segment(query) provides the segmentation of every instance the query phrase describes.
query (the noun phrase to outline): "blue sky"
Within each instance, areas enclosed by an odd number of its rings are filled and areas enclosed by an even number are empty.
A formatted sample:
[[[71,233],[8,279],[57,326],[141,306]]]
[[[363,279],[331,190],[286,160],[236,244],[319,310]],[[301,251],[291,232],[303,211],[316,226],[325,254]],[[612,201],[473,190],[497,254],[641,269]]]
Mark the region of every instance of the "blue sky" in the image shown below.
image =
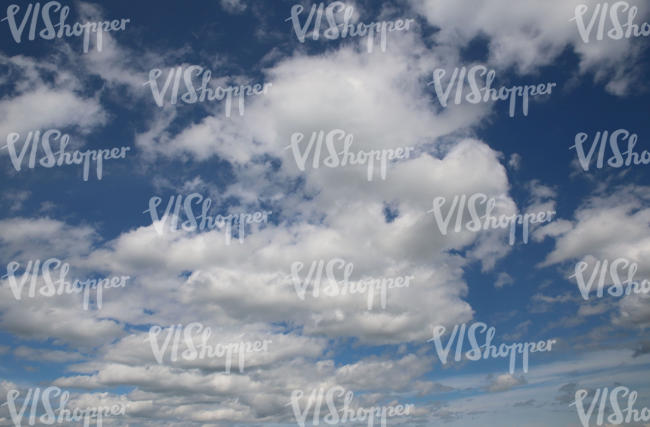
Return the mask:
[[[127,417],[105,420],[106,425],[165,426],[297,425],[289,403],[292,391],[339,386],[352,391],[361,406],[414,403],[415,414],[390,420],[391,425],[508,426],[581,426],[573,401],[576,390],[623,386],[638,392],[637,410],[650,405],[648,295],[582,297],[573,275],[576,264],[621,259],[638,266],[636,279],[650,278],[650,185],[647,165],[581,169],[574,145],[577,133],[587,133],[586,150],[597,132],[623,130],[639,136],[634,152],[650,151],[648,113],[648,37],[582,41],[573,15],[578,1],[437,0],[347,1],[354,22],[367,23],[411,18],[416,23],[407,31],[389,33],[386,51],[367,52],[366,38],[299,40],[289,19],[296,1],[223,0],[151,3],[118,1],[99,3],[61,2],[71,8],[67,23],[130,19],[124,30],[104,33],[101,51],[95,45],[85,54],[80,38],[38,39],[15,42],[7,20],[0,22],[0,130],[4,146],[10,133],[19,133],[19,149],[29,131],[57,129],[70,137],[69,151],[130,147],[125,158],[105,160],[100,181],[92,168],[85,182],[81,166],[14,168],[7,148],[0,150],[0,294],[0,402],[5,402],[8,391],[53,386],[72,392],[71,406],[125,403]],[[196,322],[211,328],[216,341],[272,339],[268,352],[251,354],[244,372],[223,373],[222,361],[208,359],[157,364],[147,339],[150,327]],[[367,310],[364,296],[299,298],[290,279],[292,264],[339,258],[354,265],[353,279],[414,275],[413,286],[389,291],[386,306]],[[432,327],[475,323],[496,327],[495,344],[557,339],[551,352],[531,354],[529,371],[509,373],[506,359],[441,363],[431,339]],[[522,243],[520,227],[513,246],[505,230],[441,234],[430,211],[433,199],[480,193],[499,200],[498,214],[555,211],[554,220],[531,227],[529,243]],[[414,156],[390,163],[386,179],[367,180],[365,167],[299,168],[288,147],[294,134],[336,130],[352,135],[356,151],[414,146]],[[434,70],[477,66],[495,70],[494,87],[556,82],[551,95],[531,98],[528,115],[508,116],[508,102],[468,104],[442,106],[431,83]],[[84,311],[80,294],[15,299],[8,275],[9,263],[55,258],[70,265],[69,280],[129,275],[125,288],[105,289],[103,304]],[[159,216],[172,196],[185,198],[196,192],[211,200],[211,216],[272,211],[267,222],[247,226],[245,241],[226,244],[222,229],[157,233],[148,210],[151,197],[160,196]],[[221,101],[157,105],[148,82],[151,70],[162,69],[161,86],[170,68],[194,65],[211,71],[213,87],[270,83],[268,94],[246,97],[242,116],[235,101],[229,118]],[[650,20],[650,6],[630,0],[638,8],[637,25]],[[6,405],[0,408],[0,425],[14,425]],[[587,18],[600,2],[589,0]],[[313,3],[305,1],[301,24]],[[29,4],[20,1],[19,19]]]

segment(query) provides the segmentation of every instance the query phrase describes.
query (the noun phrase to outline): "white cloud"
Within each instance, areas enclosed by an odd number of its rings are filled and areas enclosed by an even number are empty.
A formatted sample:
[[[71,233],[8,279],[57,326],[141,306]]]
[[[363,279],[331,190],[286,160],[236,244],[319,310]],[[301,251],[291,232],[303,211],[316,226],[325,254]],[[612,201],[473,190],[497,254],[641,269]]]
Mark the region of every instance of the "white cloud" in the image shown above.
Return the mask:
[[[504,374],[488,378],[489,382],[487,386],[487,390],[491,392],[500,392],[509,390],[520,385],[526,384],[526,379],[522,376],[517,377],[511,374]]]
[[[512,285],[514,282],[514,280],[508,273],[504,272],[500,272],[498,276],[496,281],[494,285],[497,288],[501,288],[508,285]]]
[[[586,4],[590,7],[584,18],[588,21],[598,0],[559,0],[545,1],[527,0],[514,3],[507,0],[491,0],[476,4],[471,0],[447,2],[428,0],[423,2],[412,1],[413,7],[425,17],[430,24],[440,28],[434,39],[444,46],[463,47],[476,37],[486,38],[488,46],[488,64],[500,70],[506,70],[513,65],[520,74],[534,74],[541,67],[552,64],[567,48],[571,48],[579,57],[579,74],[593,73],[595,80],[604,83],[610,92],[619,95],[636,90],[635,84],[642,82],[640,73],[628,64],[634,64],[640,59],[641,47],[640,40],[630,39],[613,40],[606,38],[598,42],[593,35],[589,43],[582,42],[575,20],[571,22],[578,4]],[[642,23],[649,10],[646,1],[629,1],[639,8],[638,23]],[[605,32],[612,27],[608,23]]]
[[[226,11],[230,13],[237,14],[241,13],[246,10],[247,6],[245,0],[220,0],[221,5]]]
[[[107,114],[101,105],[97,96],[86,96],[82,94],[80,81],[64,67],[60,68],[53,64],[47,65],[22,56],[8,57],[0,55],[0,63],[8,68],[12,78],[11,83],[14,89],[11,95],[0,100],[0,135],[6,135],[13,132],[23,135],[30,131],[73,127],[81,133],[86,133],[107,121]],[[49,83],[52,78],[55,84]]]
[[[650,271],[647,261],[650,256],[650,209],[645,207],[650,197],[650,190],[646,187],[628,185],[611,189],[604,193],[597,193],[589,197],[575,213],[575,219],[549,229],[553,224],[545,226],[539,230],[542,235],[554,236],[556,240],[555,248],[547,256],[542,266],[559,264],[570,260],[574,263],[578,261],[586,262],[589,267],[584,274],[589,274],[598,260],[602,262],[606,260],[610,263],[620,257],[637,265],[638,269],[634,277],[639,281],[650,276]],[[611,319],[613,323],[620,326],[645,328],[650,320],[650,306],[646,295],[630,295],[618,300],[619,313]],[[593,307],[589,309],[581,309],[581,315],[593,314],[606,307]],[[611,278],[606,276],[604,285],[612,284]],[[575,273],[573,263],[567,276]]]
[[[512,153],[508,161],[508,165],[512,170],[516,171],[520,169],[522,160],[522,156],[517,153]]]

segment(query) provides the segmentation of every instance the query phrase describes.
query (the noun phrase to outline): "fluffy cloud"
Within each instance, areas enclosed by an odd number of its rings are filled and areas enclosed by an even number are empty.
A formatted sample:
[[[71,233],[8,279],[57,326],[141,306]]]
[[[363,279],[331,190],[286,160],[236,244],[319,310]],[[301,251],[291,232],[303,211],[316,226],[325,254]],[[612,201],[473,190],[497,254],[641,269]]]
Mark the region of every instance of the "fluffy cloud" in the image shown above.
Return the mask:
[[[477,5],[470,0],[451,2],[429,0],[422,2],[412,2],[414,8],[422,14],[430,24],[440,28],[434,39],[443,46],[463,47],[476,38],[482,38],[487,44],[489,65],[504,71],[513,66],[522,74],[534,74],[540,67],[551,64],[567,49],[572,49],[579,58],[579,73],[592,73],[596,81],[604,83],[610,92],[620,95],[633,91],[641,76],[633,65],[640,60],[641,43],[633,37],[629,39],[613,40],[607,38],[597,41],[594,33],[587,44],[581,39],[577,24],[574,20],[576,5],[587,4],[588,10],[583,18],[587,26],[597,4],[603,4],[596,0],[557,0],[541,2],[533,0],[520,1],[514,4],[506,0],[490,0]],[[637,24],[641,24],[650,11],[646,2],[630,0],[629,4],[638,7]],[[627,13],[620,13],[622,22],[626,22]],[[612,23],[606,23],[605,32],[612,28]]]
[[[518,171],[522,157],[513,154],[509,160],[473,134],[492,114],[490,105],[461,105],[438,111],[431,103],[431,92],[424,82],[433,68],[456,66],[464,44],[478,36],[488,38],[489,64],[503,71],[513,65],[523,74],[553,62],[568,45],[580,55],[582,73],[603,66],[595,78],[607,80],[611,92],[624,93],[634,74],[611,64],[637,55],[633,42],[580,44],[574,23],[569,22],[574,4],[490,1],[484,4],[425,2],[417,9],[442,30],[434,35],[437,49],[431,49],[413,33],[391,36],[388,52],[365,53],[363,42],[351,42],[309,57],[301,48],[286,57],[270,55],[261,74],[272,86],[267,95],[247,99],[245,116],[224,117],[222,104],[197,105],[192,116],[186,108],[154,107],[150,92],[142,85],[150,68],[184,64],[184,49],[161,53],[128,51],[107,34],[102,54],[91,52],[75,62],[106,84],[101,95],[84,93],[84,83],[59,70],[56,88],[42,80],[43,66],[18,56],[7,60],[14,71],[25,75],[0,107],[6,113],[0,127],[71,126],[83,133],[107,121],[101,102],[123,92],[143,109],[148,123],[136,130],[135,142],[153,188],[185,194],[196,190],[213,199],[218,211],[233,213],[264,208],[273,211],[269,224],[250,229],[243,243],[226,244],[223,231],[157,233],[153,224],[133,227],[104,242],[95,227],[46,218],[11,218],[0,221],[0,252],[6,260],[56,256],[72,264],[79,278],[100,272],[129,275],[128,294],[107,292],[102,311],[83,311],[80,295],[14,300],[7,279],[1,283],[0,326],[20,342],[14,357],[72,363],[53,382],[60,387],[96,391],[129,386],[124,396],[99,393],[74,395],[83,404],[103,399],[128,401],[129,425],[189,425],[294,422],[287,404],[292,391],[339,385],[359,393],[363,402],[398,400],[435,393],[460,393],[462,398],[420,407],[416,422],[426,426],[441,419],[465,426],[476,421],[476,414],[499,411],[514,401],[552,401],[558,382],[577,372],[611,368],[613,359],[637,369],[648,361],[643,353],[613,352],[566,363],[540,364],[527,378],[498,374],[445,378],[444,384],[432,382],[428,375],[434,365],[425,344],[432,326],[458,324],[473,319],[474,309],[467,301],[466,271],[478,262],[485,272],[510,253],[505,230],[441,234],[429,212],[433,198],[484,193],[499,200],[498,215],[556,209],[556,190],[534,180],[524,187],[529,196],[521,207],[510,197],[511,186],[503,162]],[[549,266],[585,258],[590,253],[599,257],[627,256],[640,262],[647,254],[647,191],[628,187],[615,195],[590,197],[571,218],[534,228],[534,241],[555,238],[555,246],[542,265]],[[244,372],[224,373],[224,360],[214,359],[156,363],[147,332],[152,325],[168,326],[204,320],[218,342],[270,338],[269,352],[251,354]],[[390,163],[386,180],[367,180],[365,167],[299,169],[288,145],[296,131],[306,134],[339,128],[354,136],[354,149],[368,150],[409,146],[415,148],[412,157]],[[303,280],[313,261],[343,259],[354,267],[350,279],[414,276],[409,288],[389,289],[385,309],[376,297],[370,310],[367,295],[314,296],[309,286],[303,300],[296,292],[291,264],[304,263]],[[218,159],[229,177],[218,185],[204,174],[195,176],[152,166],[162,161],[182,166],[187,159],[205,166]],[[622,298],[613,325],[650,324],[646,301],[638,297]],[[49,340],[67,349],[44,352],[26,342]],[[539,292],[533,299],[543,304],[575,301],[568,296],[546,297]],[[242,13],[246,3],[227,0],[221,5],[232,13]],[[581,308],[581,317],[602,314],[607,307],[597,305]],[[503,271],[497,278],[496,288],[512,284],[513,278]],[[24,114],[43,101],[47,115]],[[528,334],[530,322],[522,322],[514,334]],[[87,7],[83,16],[97,16],[101,10]],[[218,82],[245,81],[248,76],[235,76]],[[84,355],[68,351],[69,347],[83,349]],[[51,108],[61,101],[70,109]]]
[[[100,103],[98,97],[85,95],[81,81],[65,68],[60,69],[55,65],[42,64],[30,58],[19,56],[9,57],[0,54],[0,66],[6,69],[11,79],[2,84],[3,89],[12,95],[0,99],[0,136],[15,132],[23,135],[30,131],[54,128],[74,128],[83,133],[106,123],[107,115]]]

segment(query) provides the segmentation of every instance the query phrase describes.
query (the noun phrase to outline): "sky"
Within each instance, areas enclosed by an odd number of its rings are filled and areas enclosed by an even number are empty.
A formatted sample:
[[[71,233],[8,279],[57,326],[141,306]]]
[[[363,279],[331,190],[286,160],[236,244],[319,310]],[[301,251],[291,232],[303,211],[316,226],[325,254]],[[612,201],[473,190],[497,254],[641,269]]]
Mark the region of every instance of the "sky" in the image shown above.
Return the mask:
[[[564,0],[413,0],[324,2],[319,22],[318,3],[295,0],[126,1],[38,3],[9,0],[0,15],[0,79],[0,426],[21,425],[13,408],[25,408],[22,425],[52,425],[28,415],[46,413],[45,398],[31,406],[35,390],[53,387],[69,393],[68,408],[124,407],[123,414],[102,419],[106,426],[297,426],[304,411],[306,425],[332,424],[325,400],[319,413],[307,397],[320,389],[352,391],[354,408],[413,404],[410,414],[388,418],[388,426],[584,426],[576,400],[582,389],[590,396],[619,387],[638,394],[634,409],[650,408],[650,303],[646,292],[615,295],[620,282],[650,280],[650,161],[625,164],[630,139],[640,160],[650,151],[649,67],[650,5],[645,1],[611,2]],[[452,333],[478,323],[494,331],[493,345],[555,341],[549,350],[530,353],[527,370],[518,354],[513,372],[506,357],[470,359],[468,337],[457,353]],[[461,200],[479,200],[477,217],[488,216],[486,200],[493,200],[495,216],[553,213],[529,227],[527,240],[520,224],[511,243],[510,228],[465,227],[474,218],[466,204],[450,217],[448,230],[439,224]],[[244,343],[230,368],[223,354],[186,355],[187,343],[202,340],[188,328],[210,332],[210,344]],[[395,283],[409,276],[408,286],[387,288],[383,303],[378,291],[370,305],[368,291],[331,296],[334,282]],[[490,74],[493,88],[513,88],[514,110],[508,100],[471,103],[472,83],[479,92]],[[386,22],[386,37],[350,36],[331,28]],[[347,144],[350,153],[377,153],[374,165],[334,162],[333,153]],[[650,420],[625,423],[606,419],[614,407],[605,405],[605,419],[598,425],[596,409],[586,425],[650,426]],[[46,16],[57,26],[65,8],[70,33],[48,39]],[[214,218],[216,226],[191,225],[185,205]],[[60,275],[80,285],[76,292],[48,292]],[[74,25],[109,21],[100,37],[88,25],[74,37]],[[523,87],[543,85],[545,95],[530,95],[524,110]],[[437,342],[452,347],[446,359],[433,335],[442,326],[446,332]],[[100,294],[90,284],[121,277]],[[640,32],[626,37],[628,15]],[[203,80],[214,96],[198,97]],[[171,356],[175,336],[179,337],[178,357]],[[343,410],[343,391],[332,402]],[[468,76],[459,87],[451,79],[459,75]],[[445,201],[436,217],[435,199]],[[485,333],[476,333],[479,345],[485,344]]]

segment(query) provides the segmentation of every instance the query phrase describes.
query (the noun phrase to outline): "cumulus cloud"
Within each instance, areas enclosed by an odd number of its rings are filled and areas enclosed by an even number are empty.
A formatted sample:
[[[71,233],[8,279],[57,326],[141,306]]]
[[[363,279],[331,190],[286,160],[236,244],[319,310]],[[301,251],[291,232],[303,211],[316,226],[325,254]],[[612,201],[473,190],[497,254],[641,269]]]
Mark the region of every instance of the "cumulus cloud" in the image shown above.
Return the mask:
[[[559,0],[540,2],[534,0],[520,1],[513,5],[506,0],[492,0],[476,5],[471,1],[443,2],[431,0],[422,2],[412,1],[414,9],[420,12],[430,24],[440,29],[434,39],[443,46],[465,46],[471,41],[478,38],[484,39],[487,45],[488,64],[502,71],[514,66],[520,74],[534,74],[541,67],[550,64],[569,48],[580,58],[578,74],[592,74],[595,80],[604,84],[611,93],[621,95],[628,93],[641,84],[640,75],[633,65],[640,61],[642,52],[640,40],[633,38],[596,40],[593,34],[587,43],[581,38],[575,18],[577,5],[586,4],[589,8],[583,18],[586,26],[599,2],[595,0],[585,1],[573,0],[569,1]],[[629,5],[638,7],[637,24],[641,24],[650,11],[646,2],[632,0]],[[605,31],[609,31],[614,24],[606,21]],[[620,19],[625,23],[627,14],[619,12]]]
[[[11,93],[11,96],[5,96],[0,102],[0,134],[5,136],[11,133],[25,134],[30,131],[54,128],[73,128],[80,132],[85,133],[105,123],[108,117],[97,96],[88,96],[83,93],[81,82],[70,72],[52,65],[46,65],[22,56],[8,57],[0,54],[0,66],[7,70],[12,79],[2,85],[5,91]],[[52,84],[51,72],[55,74],[54,80],[57,84]]]
[[[425,81],[433,68],[457,66],[464,46],[475,38],[487,38],[488,64],[504,73],[510,66],[528,76],[557,59],[566,48],[572,48],[580,58],[579,73],[591,72],[615,94],[625,94],[636,75],[616,65],[639,54],[633,42],[581,44],[571,16],[575,2],[517,3],[491,0],[484,4],[424,2],[414,7],[441,31],[434,33],[434,50],[415,32],[391,36],[389,51],[368,54],[362,41],[351,41],[309,56],[303,46],[288,55],[270,54],[259,74],[272,85],[266,95],[246,99],[245,116],[225,117],[222,104],[195,105],[197,116],[170,106],[156,108],[144,83],[151,68],[186,64],[188,47],[162,52],[129,50],[107,34],[103,51],[68,60],[104,83],[101,93],[90,91],[75,75],[19,56],[2,59],[12,74],[22,74],[0,104],[0,129],[16,131],[40,127],[72,127],[82,135],[107,123],[104,102],[119,94],[143,107],[144,124],[133,130],[142,165],[153,188],[160,191],[199,192],[214,199],[210,214],[270,209],[270,223],[248,229],[245,240],[227,243],[223,231],[155,231],[159,223],[125,227],[108,240],[101,238],[100,225],[44,217],[17,217],[0,220],[0,254],[9,261],[57,256],[70,263],[76,277],[115,273],[133,277],[124,293],[107,291],[102,311],[83,311],[80,294],[16,299],[6,276],[0,284],[0,326],[20,343],[10,354],[17,358],[67,364],[53,384],[90,393],[73,394],[76,405],[118,400],[127,403],[130,425],[196,425],[294,422],[287,403],[292,391],[339,386],[358,392],[362,403],[393,402],[434,393],[483,393],[479,396],[418,407],[416,422],[428,426],[433,419],[462,423],[517,401],[517,407],[543,407],[557,395],[557,382],[577,372],[612,368],[612,360],[632,359],[632,352],[616,352],[573,362],[542,365],[526,378],[509,375],[452,376],[439,383],[428,377],[435,364],[424,344],[433,325],[454,325],[472,320],[475,308],[468,301],[467,273],[477,262],[486,273],[511,253],[506,230],[441,233],[429,211],[434,198],[483,193],[498,200],[497,215],[556,210],[558,190],[534,179],[524,186],[526,196],[520,205],[514,201],[506,168],[520,170],[521,156],[515,153],[507,159],[474,132],[493,117],[490,105],[461,105],[441,110],[433,106]],[[572,217],[533,227],[534,242],[552,240],[554,247],[540,266],[559,266],[588,257],[626,256],[641,263],[647,253],[647,189],[627,186],[614,194],[589,196]],[[147,332],[151,326],[187,325],[198,320],[211,328],[215,342],[270,339],[269,351],[249,355],[245,370],[226,374],[223,358],[157,362]],[[366,167],[299,168],[289,146],[293,135],[339,129],[353,136],[353,149],[371,150],[413,147],[412,157],[389,163],[386,180],[368,180]],[[384,308],[377,294],[370,309],[367,294],[315,295],[311,279],[303,299],[296,288],[291,264],[303,263],[302,280],[314,261],[340,259],[351,264],[350,281],[412,276],[410,287],[388,289]],[[622,298],[610,323],[625,326],[650,324],[646,299],[636,296]],[[208,175],[192,171],[180,177],[170,169],[152,167],[160,162],[185,165],[186,160],[208,168],[216,162],[228,177],[217,185]],[[569,294],[531,293],[538,312],[576,299]],[[610,306],[595,304],[579,307],[579,318],[606,313]],[[220,1],[228,13],[244,13],[248,3],[237,0]],[[495,288],[509,286],[515,281],[508,272],[497,270]],[[528,336],[532,321],[520,322],[510,337]],[[635,368],[647,362],[645,343],[634,352]],[[218,83],[247,82],[248,75],[218,77]],[[84,5],[83,17],[99,17],[102,10]],[[18,207],[27,196],[17,192],[5,198]],[[33,341],[54,343],[56,350],[35,347]],[[129,391],[121,395],[103,391],[128,386]],[[56,86],[42,76],[55,71]],[[221,57],[204,66],[222,65]],[[0,393],[12,384],[1,382]],[[326,277],[321,286],[333,285]]]

